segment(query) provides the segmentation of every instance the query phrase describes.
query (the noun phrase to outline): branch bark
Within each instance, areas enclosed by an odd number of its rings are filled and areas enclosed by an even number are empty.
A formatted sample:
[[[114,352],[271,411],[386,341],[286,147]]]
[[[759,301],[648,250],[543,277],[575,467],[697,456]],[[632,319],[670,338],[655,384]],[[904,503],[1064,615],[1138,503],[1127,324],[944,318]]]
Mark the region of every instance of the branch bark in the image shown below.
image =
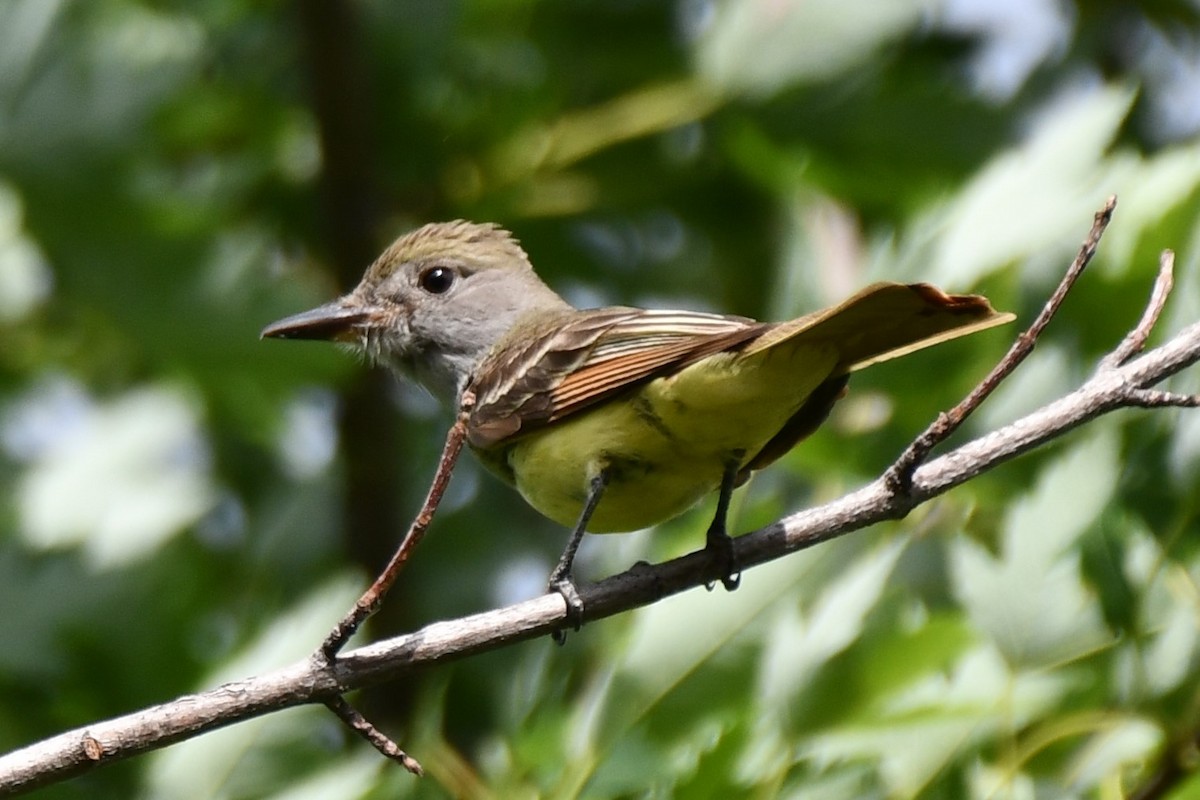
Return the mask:
[[[302,704],[336,705],[341,694],[358,688],[400,678],[414,670],[548,634],[565,624],[566,609],[563,598],[555,592],[503,608],[452,620],[432,623],[414,632],[350,651],[331,661],[318,654],[281,669],[72,730],[0,757],[0,795],[16,794],[60,781],[102,764],[123,759],[253,717]],[[1191,407],[1200,404],[1200,398],[1154,389],[1162,381],[1200,360],[1200,323],[1191,325],[1160,346],[1138,356],[1169,292],[1172,257],[1165,252],[1154,292],[1140,323],[1099,365],[1094,375],[1075,391],[1030,414],[914,469],[907,487],[899,489],[887,475],[829,504],[799,512],[735,540],[736,561],[746,569],[885,520],[903,517],[916,506],[1104,414],[1123,407]],[[713,565],[703,550],[655,566],[641,565],[580,590],[586,622],[615,615],[714,580]]]

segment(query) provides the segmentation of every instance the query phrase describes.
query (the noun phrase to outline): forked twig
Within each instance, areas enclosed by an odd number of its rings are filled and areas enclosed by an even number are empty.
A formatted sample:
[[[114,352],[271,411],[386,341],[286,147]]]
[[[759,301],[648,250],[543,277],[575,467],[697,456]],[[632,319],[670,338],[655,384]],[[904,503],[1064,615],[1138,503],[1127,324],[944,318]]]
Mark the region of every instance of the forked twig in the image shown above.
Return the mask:
[[[1174,285],[1174,252],[1165,249],[1160,255],[1159,268],[1149,301],[1138,324],[1131,330],[1117,347],[1100,361],[1097,373],[1118,369],[1143,351],[1149,338],[1160,318]],[[1200,407],[1200,396],[1150,388],[1145,385],[1131,386],[1123,399],[1126,405],[1151,409],[1172,407],[1189,408]]]
[[[1029,328],[1020,334],[1009,350],[986,377],[961,401],[951,409],[938,415],[934,422],[911,443],[883,476],[887,486],[897,495],[906,495],[911,491],[914,472],[928,457],[932,449],[952,435],[962,424],[1029,355],[1045,328],[1057,313],[1072,288],[1094,256],[1100,240],[1111,219],[1117,200],[1115,195],[1109,197],[1102,208],[1096,212],[1091,230],[1061,281]]]
[[[1150,334],[1161,316],[1174,285],[1174,251],[1167,249],[1160,254],[1159,268],[1149,302],[1137,326],[1131,330],[1117,348],[1103,358],[1100,363],[1100,369],[1119,367],[1143,350]]]

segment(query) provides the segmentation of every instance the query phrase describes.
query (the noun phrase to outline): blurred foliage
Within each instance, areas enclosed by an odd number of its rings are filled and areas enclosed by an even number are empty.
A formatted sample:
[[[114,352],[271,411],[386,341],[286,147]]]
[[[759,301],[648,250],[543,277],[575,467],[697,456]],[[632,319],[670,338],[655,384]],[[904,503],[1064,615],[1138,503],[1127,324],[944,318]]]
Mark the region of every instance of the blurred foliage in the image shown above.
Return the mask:
[[[425,220],[458,217],[498,221],[516,231],[546,279],[580,304],[682,305],[778,319],[835,301],[872,279],[933,280],[954,291],[981,290],[1028,321],[1056,280],[1107,194],[1122,198],[1100,256],[1036,353],[973,423],[978,433],[1073,388],[1139,317],[1162,247],[1179,251],[1178,288],[1163,327],[1173,331],[1200,316],[1200,13],[1193,2],[902,0],[329,1],[6,0],[0,8],[0,642],[0,750],[302,657],[345,608],[408,521],[430,476],[448,416],[412,387],[364,379],[365,367],[333,348],[256,340],[264,323],[333,297],[396,235]],[[320,710],[284,712],[46,789],[42,797],[251,798],[513,797],[1120,798],[1165,776],[1159,796],[1196,797],[1193,750],[1200,724],[1199,414],[1164,412],[1114,414],[891,523],[748,572],[736,594],[693,592],[585,629],[561,648],[537,641],[449,665],[360,698],[430,773],[420,782],[377,757]],[[737,529],[749,529],[851,489],[884,468],[911,436],[979,379],[1012,334],[992,331],[862,373],[826,428],[737,497]],[[537,594],[565,535],[467,461],[437,522],[371,636]],[[710,506],[648,532],[586,541],[579,572],[592,577],[699,547]],[[1194,371],[1172,381],[1181,392],[1200,387]]]

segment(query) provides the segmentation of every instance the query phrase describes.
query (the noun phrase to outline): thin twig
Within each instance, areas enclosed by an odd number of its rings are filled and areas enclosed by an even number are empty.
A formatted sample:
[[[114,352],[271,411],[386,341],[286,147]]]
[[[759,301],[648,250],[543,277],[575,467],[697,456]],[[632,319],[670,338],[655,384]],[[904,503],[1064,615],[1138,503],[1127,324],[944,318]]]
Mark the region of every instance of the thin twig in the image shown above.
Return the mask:
[[[1116,205],[1116,196],[1110,196],[1102,208],[1095,214],[1092,228],[1062,280],[1028,329],[1018,336],[1011,348],[991,372],[960,402],[949,411],[941,413],[931,425],[910,444],[885,474],[885,480],[890,489],[898,495],[907,495],[911,489],[914,470],[927,459],[932,449],[952,435],[979,406],[1030,354],[1042,332],[1056,314],[1073,286],[1095,254],[1099,242],[1110,221]]]
[[[327,659],[334,658],[365,620],[377,611],[404,565],[429,528],[435,511],[444,494],[467,434],[467,422],[473,403],[473,395],[465,393],[458,417],[449,432],[432,483],[421,508],[391,559],[380,574],[327,636],[318,651]]]
[[[403,750],[390,738],[380,731],[340,695],[324,699],[324,704],[349,727],[367,741],[377,750],[386,757],[397,762],[414,775],[422,776],[424,772],[419,762]]]
[[[1136,389],[1131,391],[1126,399],[1128,405],[1144,408],[1165,408],[1172,407],[1191,408],[1200,407],[1200,395],[1190,395],[1162,390]]]
[[[423,504],[402,541],[384,569],[327,636],[315,656],[332,667],[332,661],[364,621],[377,611],[410,556],[425,535],[444,494],[466,438],[468,421],[474,406],[474,393],[466,391],[461,401],[459,414],[449,432],[434,477]],[[387,757],[397,761],[414,774],[422,774],[420,765],[355,709],[340,694],[324,699],[324,703],[345,723]]]
[[[1117,348],[1102,359],[1099,366],[1102,369],[1120,366],[1143,350],[1148,339],[1162,314],[1173,287],[1174,252],[1168,249],[1163,251],[1160,256],[1158,271],[1149,302],[1138,324],[1125,338]]]

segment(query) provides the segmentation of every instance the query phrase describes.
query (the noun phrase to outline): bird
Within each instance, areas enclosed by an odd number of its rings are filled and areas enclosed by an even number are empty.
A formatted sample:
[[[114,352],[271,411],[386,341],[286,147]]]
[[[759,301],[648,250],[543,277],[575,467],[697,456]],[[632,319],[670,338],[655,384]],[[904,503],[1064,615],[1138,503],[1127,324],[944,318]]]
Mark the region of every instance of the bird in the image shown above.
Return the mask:
[[[851,374],[868,366],[1011,321],[1014,315],[996,311],[984,296],[948,294],[927,283],[876,282],[834,306],[782,322],[762,322],[741,316],[617,306],[579,310],[540,280],[519,241],[500,225],[457,220],[427,224],[400,237],[369,266],[357,287],[336,300],[270,324],[261,332],[264,338],[325,340],[351,344],[369,358],[426,387],[444,404],[465,414],[467,444],[487,469],[515,488],[534,509],[572,532],[549,581],[549,587],[562,593],[577,623],[582,610],[572,578],[573,557],[584,534],[641,530],[678,515],[716,491],[717,507],[705,539],[718,576],[727,589],[736,588],[740,576],[726,522],[731,493],[754,473],[774,462],[819,427],[845,392]]]

